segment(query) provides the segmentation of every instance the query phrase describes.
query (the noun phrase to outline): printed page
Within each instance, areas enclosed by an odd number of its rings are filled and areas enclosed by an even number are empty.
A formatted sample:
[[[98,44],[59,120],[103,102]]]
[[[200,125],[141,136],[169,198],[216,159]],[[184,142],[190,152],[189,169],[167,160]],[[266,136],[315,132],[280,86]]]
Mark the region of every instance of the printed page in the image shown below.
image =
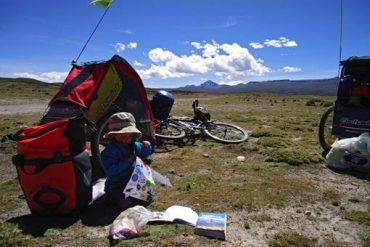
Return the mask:
[[[198,214],[190,208],[188,207],[174,205],[174,206],[169,207],[166,211],[166,214],[171,218],[172,218],[175,223],[185,224],[193,226],[195,226],[198,219]]]

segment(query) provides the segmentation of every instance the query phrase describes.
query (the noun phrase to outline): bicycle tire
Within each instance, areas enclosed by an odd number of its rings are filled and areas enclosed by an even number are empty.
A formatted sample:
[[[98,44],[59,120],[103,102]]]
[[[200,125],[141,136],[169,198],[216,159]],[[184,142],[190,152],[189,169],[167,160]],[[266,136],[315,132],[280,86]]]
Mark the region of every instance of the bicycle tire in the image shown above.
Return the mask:
[[[156,138],[164,140],[176,140],[176,141],[180,140],[184,138],[186,134],[184,130],[174,124],[165,122],[157,124],[156,129],[156,135],[155,133]]]
[[[207,136],[216,141],[223,143],[232,144],[236,144],[241,143],[247,140],[248,139],[248,135],[246,131],[242,128],[238,126],[231,124],[219,122],[216,122],[212,123],[212,122],[207,124],[206,128],[204,128],[204,132]]]
[[[92,158],[92,162],[95,167],[104,167],[102,166],[101,157],[101,151],[104,150],[104,146],[106,146],[108,141],[104,139],[104,135],[106,131],[106,127],[109,119],[114,113],[110,114],[108,114],[99,120],[95,127],[96,127],[96,131],[94,133],[90,142],[90,146]]]
[[[326,153],[330,151],[331,147],[331,146],[334,142],[336,138],[335,136],[331,134],[330,129],[332,126],[333,121],[334,105],[329,107],[328,107],[321,117],[319,125],[319,129],[318,133],[319,137],[319,141],[321,146]]]

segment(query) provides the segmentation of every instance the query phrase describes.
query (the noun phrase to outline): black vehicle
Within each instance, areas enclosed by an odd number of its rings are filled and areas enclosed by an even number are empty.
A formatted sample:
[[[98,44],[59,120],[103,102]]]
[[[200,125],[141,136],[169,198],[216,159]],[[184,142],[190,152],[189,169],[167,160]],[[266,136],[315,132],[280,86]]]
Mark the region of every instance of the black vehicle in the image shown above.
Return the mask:
[[[321,145],[325,152],[329,151],[336,138],[346,138],[358,136],[364,132],[370,132],[370,56],[362,56],[360,57],[351,57],[348,59],[340,62],[341,68],[340,79],[337,92],[337,97],[334,105],[329,107],[324,113],[321,118],[319,126],[319,140]]]

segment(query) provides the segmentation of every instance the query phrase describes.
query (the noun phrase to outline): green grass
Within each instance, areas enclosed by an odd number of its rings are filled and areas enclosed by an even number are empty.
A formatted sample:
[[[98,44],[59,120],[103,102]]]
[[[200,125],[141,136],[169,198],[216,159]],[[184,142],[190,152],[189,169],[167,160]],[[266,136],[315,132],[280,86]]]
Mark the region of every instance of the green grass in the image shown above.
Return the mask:
[[[193,228],[188,226],[182,225],[151,225],[149,226],[145,226],[141,233],[141,237],[127,240],[112,240],[111,245],[118,247],[124,246],[127,247],[136,246],[140,246],[146,242],[150,242],[154,244],[159,242],[163,246],[173,246],[173,237],[181,235],[186,235],[193,234]]]
[[[30,236],[26,235],[23,235],[20,230],[15,226],[17,225],[6,223],[1,223],[0,226],[0,247],[21,247],[30,246],[36,243],[36,240]]]
[[[344,218],[348,220],[357,222],[365,225],[370,226],[370,211],[345,211],[344,214]]]
[[[252,220],[256,222],[261,222],[270,221],[272,220],[270,216],[266,214],[253,214],[255,215],[251,215],[250,218]]]
[[[43,100],[47,100],[54,96],[54,95],[60,87],[61,84],[49,83],[51,84],[45,83],[41,83],[35,80],[31,79],[21,78],[23,79],[0,78],[0,84],[1,88],[0,93],[0,99],[18,99],[16,100],[24,99]]]
[[[18,182],[18,180],[14,178],[14,179],[4,182],[0,184],[0,205],[1,205],[0,209],[0,213],[4,213],[13,211],[14,210],[25,202],[23,194]]]
[[[323,193],[323,199],[328,202],[334,206],[339,206],[340,204],[341,196],[337,191],[333,190],[325,190]]]
[[[362,246],[366,247],[370,247],[370,228],[367,228],[361,235],[362,240],[364,241],[364,245]]]
[[[307,237],[300,234],[294,232],[290,233],[282,232],[278,232],[280,233],[275,234],[273,238],[274,239],[270,241],[269,246],[272,247],[312,247],[317,246],[316,242],[318,242],[314,239],[311,239]]]

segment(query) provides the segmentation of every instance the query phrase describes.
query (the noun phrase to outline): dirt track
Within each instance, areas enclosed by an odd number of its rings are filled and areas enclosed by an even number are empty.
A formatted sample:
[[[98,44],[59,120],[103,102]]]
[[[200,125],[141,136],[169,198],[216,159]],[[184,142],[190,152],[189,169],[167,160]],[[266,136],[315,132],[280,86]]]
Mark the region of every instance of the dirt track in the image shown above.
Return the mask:
[[[31,101],[20,100],[12,101],[10,105],[9,102],[2,100],[0,102],[0,115],[22,114],[29,113],[33,113],[44,112],[47,107],[48,103],[48,101],[44,101],[42,102],[33,100]]]

